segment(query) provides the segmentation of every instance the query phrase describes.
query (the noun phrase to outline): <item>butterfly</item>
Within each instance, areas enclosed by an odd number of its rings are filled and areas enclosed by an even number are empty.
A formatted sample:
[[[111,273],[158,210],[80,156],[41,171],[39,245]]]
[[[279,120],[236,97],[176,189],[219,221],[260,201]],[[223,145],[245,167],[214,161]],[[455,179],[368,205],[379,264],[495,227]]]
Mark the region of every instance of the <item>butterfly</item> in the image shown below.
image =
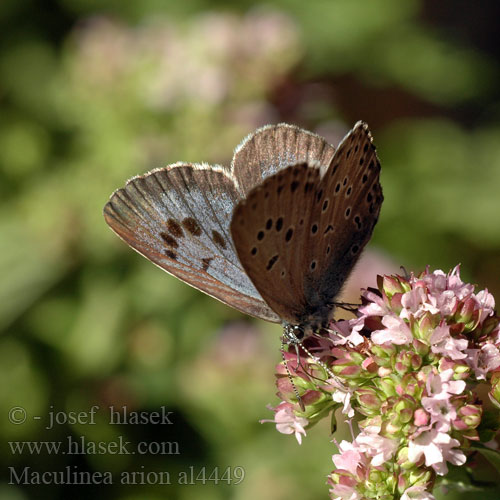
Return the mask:
[[[328,323],[332,316],[336,297],[370,237],[378,218],[383,198],[379,181],[380,165],[369,129],[365,123],[359,121],[344,138],[336,149],[320,136],[292,125],[282,124],[265,126],[246,137],[236,149],[230,167],[204,164],[176,163],[130,179],[124,187],[114,192],[104,208],[104,218],[114,232],[135,250],[164,270],[205,293],[242,312],[271,322],[282,323],[288,338],[301,338]]]

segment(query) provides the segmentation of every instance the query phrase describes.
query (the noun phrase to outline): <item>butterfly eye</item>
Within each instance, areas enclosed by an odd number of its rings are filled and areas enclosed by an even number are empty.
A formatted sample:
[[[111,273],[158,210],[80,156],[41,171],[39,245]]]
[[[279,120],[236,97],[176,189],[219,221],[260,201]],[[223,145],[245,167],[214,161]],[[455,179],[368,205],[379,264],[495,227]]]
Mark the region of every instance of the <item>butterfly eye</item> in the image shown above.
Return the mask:
[[[299,326],[294,326],[293,329],[293,334],[298,341],[299,339],[299,341],[303,339],[305,335],[305,331],[304,331],[303,327]]]

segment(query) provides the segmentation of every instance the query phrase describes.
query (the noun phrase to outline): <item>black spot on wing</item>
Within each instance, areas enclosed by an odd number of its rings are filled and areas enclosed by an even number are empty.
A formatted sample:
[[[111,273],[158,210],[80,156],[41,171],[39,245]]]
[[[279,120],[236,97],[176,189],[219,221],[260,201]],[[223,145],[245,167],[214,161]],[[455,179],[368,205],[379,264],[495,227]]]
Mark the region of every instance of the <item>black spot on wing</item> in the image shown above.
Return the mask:
[[[203,271],[207,271],[211,262],[213,259],[212,257],[202,258],[202,267]]]
[[[274,255],[268,262],[266,268],[268,271],[271,270],[274,265],[277,261],[279,257],[278,255]]]
[[[212,236],[215,243],[219,246],[224,249],[226,249],[226,242],[222,235],[217,231],[216,230],[212,230]]]
[[[165,232],[160,232],[160,236],[163,240],[169,247],[174,248],[174,249],[178,247],[178,243],[176,239],[172,236]]]
[[[177,255],[176,253],[172,251],[167,249],[164,252],[166,256],[173,260],[177,260]]]
[[[170,217],[167,221],[167,230],[170,234],[176,238],[180,238],[184,236],[184,233],[181,226],[180,225],[177,221],[171,218]]]
[[[191,217],[186,217],[182,222],[182,224],[186,230],[190,233],[195,236],[200,236],[202,231],[200,226],[197,221],[193,218]]]

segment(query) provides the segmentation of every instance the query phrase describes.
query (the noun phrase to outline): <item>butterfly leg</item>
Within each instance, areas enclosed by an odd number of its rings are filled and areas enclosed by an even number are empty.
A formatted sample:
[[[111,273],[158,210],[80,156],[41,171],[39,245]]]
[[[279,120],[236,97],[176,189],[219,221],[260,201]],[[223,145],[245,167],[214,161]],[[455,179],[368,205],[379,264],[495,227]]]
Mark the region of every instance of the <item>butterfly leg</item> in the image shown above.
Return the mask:
[[[302,411],[305,412],[305,406],[303,401],[299,394],[297,389],[293,381],[293,378],[290,372],[287,361],[285,355],[285,346],[291,345],[284,333],[284,335],[281,338],[281,345],[280,350],[286,371],[291,384],[295,395]],[[297,350],[297,356],[299,361],[299,353],[297,348],[297,344],[294,344]]]

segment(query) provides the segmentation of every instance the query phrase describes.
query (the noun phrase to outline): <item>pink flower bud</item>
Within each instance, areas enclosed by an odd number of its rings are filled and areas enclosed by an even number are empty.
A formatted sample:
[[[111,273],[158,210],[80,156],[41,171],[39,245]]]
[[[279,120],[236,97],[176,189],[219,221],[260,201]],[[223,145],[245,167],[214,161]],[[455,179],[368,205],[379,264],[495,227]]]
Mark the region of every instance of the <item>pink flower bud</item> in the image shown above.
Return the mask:
[[[430,337],[436,326],[436,321],[433,316],[430,312],[426,312],[419,320],[416,325],[418,329],[417,334],[418,338],[424,340],[426,345],[428,345]]]
[[[372,411],[378,411],[380,408],[381,402],[377,395],[375,389],[371,388],[361,388],[356,391],[358,402],[362,408],[369,411],[371,415]]]
[[[364,370],[369,372],[370,373],[376,373],[378,369],[378,365],[373,357],[368,357],[363,361],[361,365]]]
[[[387,367],[380,367],[377,372],[377,375],[380,377],[384,377],[388,376],[392,373],[392,369]]]
[[[403,308],[402,301],[403,294],[399,293],[395,293],[391,298],[390,301],[390,306],[392,310],[398,314],[400,313]]]
[[[383,377],[385,378],[380,379],[377,384],[387,397],[394,396],[398,395],[395,389],[395,383],[392,379],[388,377]]]
[[[399,361],[395,363],[394,368],[396,372],[400,375],[404,375],[408,370],[408,367],[403,362]]]
[[[333,371],[337,374],[347,378],[353,378],[358,376],[361,372],[361,366],[352,365],[351,366],[347,366],[341,367],[336,366]]]
[[[417,354],[421,356],[425,356],[429,353],[430,347],[429,345],[417,339],[413,339],[412,345]]]
[[[469,297],[458,305],[457,310],[455,314],[455,318],[457,322],[465,323],[469,323],[472,319],[475,311],[478,304],[476,298]]]
[[[382,288],[387,295],[391,296],[396,293],[404,293],[407,291],[402,285],[398,277],[394,276],[384,276],[382,283]]]
[[[414,421],[415,425],[419,427],[427,425],[429,421],[429,415],[424,409],[420,408],[414,411]]]

